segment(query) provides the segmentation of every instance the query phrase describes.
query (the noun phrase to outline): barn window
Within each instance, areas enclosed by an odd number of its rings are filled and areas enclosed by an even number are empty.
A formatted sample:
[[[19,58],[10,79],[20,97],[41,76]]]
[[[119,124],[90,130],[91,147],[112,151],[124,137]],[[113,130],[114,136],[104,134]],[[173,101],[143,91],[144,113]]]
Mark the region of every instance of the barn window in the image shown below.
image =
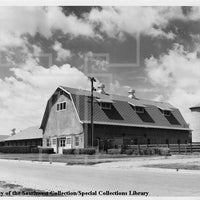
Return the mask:
[[[57,111],[61,110],[60,109],[60,104],[57,104]]]
[[[62,103],[57,103],[57,111],[65,110],[67,106],[66,107],[66,102],[60,102]]]
[[[67,138],[66,142],[67,144],[71,144],[71,138]]]
[[[138,143],[138,139],[135,138],[134,141],[134,145],[137,145]]]
[[[49,146],[50,146],[50,140],[48,138],[46,141],[46,145]]]
[[[136,106],[135,109],[136,112],[139,113],[144,113],[144,107]]]
[[[66,102],[63,102],[63,109],[66,109]]]
[[[79,137],[75,137],[75,146],[79,146]]]
[[[170,116],[171,114],[172,113],[168,110],[163,110],[163,112],[162,112],[164,116]]]
[[[186,145],[188,143],[186,139],[185,142]]]
[[[159,108],[160,111],[165,117],[169,122],[170,124],[175,125],[180,125],[179,121],[177,120],[172,111],[164,109]]]
[[[111,103],[104,102],[100,102],[102,103],[100,104],[102,109],[111,109]]]
[[[57,144],[57,139],[55,137],[52,141],[52,144],[55,145]]]
[[[140,105],[136,105],[130,102],[129,103],[129,104],[136,113],[144,113],[145,111],[145,106],[141,104]]]
[[[147,144],[150,144],[151,142],[149,138],[147,140]]]

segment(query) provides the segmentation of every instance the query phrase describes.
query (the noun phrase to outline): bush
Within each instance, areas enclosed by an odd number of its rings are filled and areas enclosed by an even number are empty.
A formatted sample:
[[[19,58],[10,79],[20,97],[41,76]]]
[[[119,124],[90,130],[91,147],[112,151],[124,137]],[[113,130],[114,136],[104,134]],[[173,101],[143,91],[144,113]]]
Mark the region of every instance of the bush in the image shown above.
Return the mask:
[[[0,152],[5,153],[48,153],[46,154],[54,153],[53,148],[35,147],[37,146],[2,146],[4,147],[0,147]]]
[[[32,147],[30,148],[31,152],[32,153],[39,153],[39,151],[38,147]]]
[[[109,154],[121,154],[121,149],[108,149],[107,152]]]
[[[30,146],[3,146],[1,147],[0,148],[0,152],[5,153],[31,153],[31,149]]]
[[[84,148],[82,149],[76,149],[74,150],[74,154],[81,154],[94,155],[96,153],[96,149],[94,148]]]
[[[126,151],[125,149],[125,153],[128,155],[132,155],[134,151],[131,149],[127,149]]]
[[[130,149],[128,146],[124,145],[122,145],[121,148],[121,154],[126,154],[126,151]]]
[[[84,148],[80,149],[63,149],[63,154],[83,154],[92,155],[96,153],[96,152],[95,148]]]
[[[74,154],[75,149],[63,149],[63,154]]]
[[[164,149],[164,147],[160,147],[159,149],[158,147],[158,154],[161,155],[167,156],[170,155],[170,149],[165,147]]]
[[[53,154],[54,153],[54,149],[49,147],[38,147],[39,151],[39,153]]]

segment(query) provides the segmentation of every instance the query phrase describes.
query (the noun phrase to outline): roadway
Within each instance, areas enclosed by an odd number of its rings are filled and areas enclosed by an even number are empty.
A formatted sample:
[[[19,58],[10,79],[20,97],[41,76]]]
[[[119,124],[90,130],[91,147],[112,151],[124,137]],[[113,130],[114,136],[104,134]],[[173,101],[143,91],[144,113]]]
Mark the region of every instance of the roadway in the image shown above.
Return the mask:
[[[129,191],[146,192],[151,196],[200,196],[200,173],[185,173],[177,172],[174,170],[146,170],[143,168],[113,168],[97,166],[67,166],[63,164],[54,164],[25,161],[18,161],[0,160],[0,181],[5,181],[9,183],[19,184],[25,187],[48,191],[64,191],[62,192],[71,191],[79,191],[88,192],[92,191],[129,192]],[[116,166],[120,164],[120,162],[116,162]],[[107,162],[106,165],[110,165]]]

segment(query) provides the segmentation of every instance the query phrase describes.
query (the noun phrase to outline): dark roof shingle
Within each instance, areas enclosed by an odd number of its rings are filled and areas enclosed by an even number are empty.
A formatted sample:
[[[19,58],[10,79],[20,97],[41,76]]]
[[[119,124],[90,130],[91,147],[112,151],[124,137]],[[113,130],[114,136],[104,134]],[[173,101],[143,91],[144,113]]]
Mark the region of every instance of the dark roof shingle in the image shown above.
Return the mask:
[[[140,99],[130,99],[129,97],[116,95],[112,95],[106,94],[108,95],[97,93],[99,92],[94,92],[94,123],[100,123],[121,125],[130,126],[130,125],[150,127],[180,129],[184,129],[189,130],[188,126],[178,109],[168,103],[152,101],[148,100]],[[90,91],[71,88],[61,86],[60,88],[70,93],[81,121],[86,123],[90,123],[91,110],[90,103]],[[112,110],[103,110],[99,104],[99,99],[110,101],[112,102]],[[145,111],[143,115],[135,112],[132,106],[144,107]],[[169,119],[163,115],[160,109],[166,110],[170,110],[172,117]]]

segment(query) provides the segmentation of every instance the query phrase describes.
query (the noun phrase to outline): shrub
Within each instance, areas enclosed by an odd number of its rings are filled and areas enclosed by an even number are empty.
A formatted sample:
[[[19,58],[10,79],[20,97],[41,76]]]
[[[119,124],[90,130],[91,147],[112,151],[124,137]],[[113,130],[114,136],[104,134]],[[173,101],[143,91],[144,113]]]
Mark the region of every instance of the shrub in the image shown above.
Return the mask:
[[[0,152],[5,153],[31,153],[31,149],[30,146],[3,146],[1,147],[0,148]]]
[[[161,155],[167,156],[170,155],[170,149],[165,147],[162,147],[158,148],[158,154]]]
[[[148,152],[149,154],[149,150],[147,149],[143,149],[143,154],[145,155],[149,155]]]
[[[39,153],[39,151],[38,147],[32,147],[30,148],[31,152],[32,153]]]
[[[129,149],[125,150],[125,153],[128,155],[132,155],[133,154],[133,150],[132,149]]]
[[[81,149],[76,149],[74,150],[74,154],[81,154],[94,155],[96,153],[96,149],[94,148],[83,148]]]
[[[122,145],[121,148],[121,154],[126,154],[126,151],[130,148],[128,146],[124,145]]]
[[[138,150],[134,150],[136,151],[133,151],[134,156],[135,155],[139,155],[139,151]]]
[[[121,149],[108,149],[107,153],[110,154],[121,154]]]
[[[75,149],[63,149],[63,154],[74,154]]]
[[[38,147],[39,151],[39,153],[43,153],[50,154],[54,153],[54,149],[50,147]]]

